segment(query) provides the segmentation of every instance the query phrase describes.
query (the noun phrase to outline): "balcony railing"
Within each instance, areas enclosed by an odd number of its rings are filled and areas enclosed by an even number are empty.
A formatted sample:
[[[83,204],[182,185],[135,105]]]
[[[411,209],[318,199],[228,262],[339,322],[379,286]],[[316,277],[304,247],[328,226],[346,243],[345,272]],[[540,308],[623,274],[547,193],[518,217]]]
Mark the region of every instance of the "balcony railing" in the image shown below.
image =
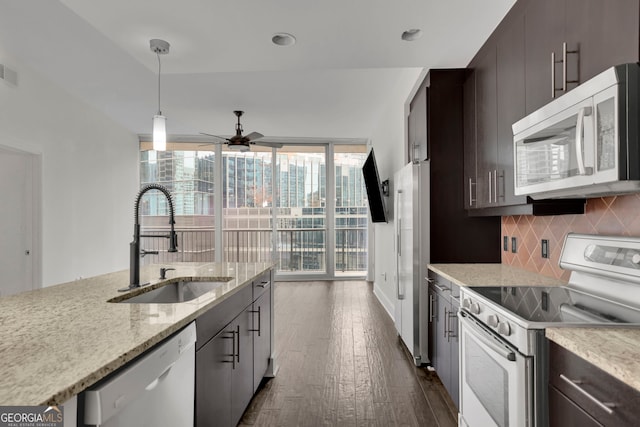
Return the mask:
[[[228,262],[277,262],[279,272],[313,272],[320,273],[326,271],[326,230],[310,228],[298,229],[277,230],[276,250],[273,254],[272,231],[261,229],[227,230],[223,231],[223,261]],[[209,228],[205,229],[177,229],[178,241],[178,253],[168,253],[168,239],[142,238],[141,247],[147,250],[159,251],[159,255],[147,255],[142,260],[142,264],[180,262],[213,262],[215,258],[215,230]],[[367,249],[366,230],[359,228],[341,228],[336,230],[335,270],[337,274],[344,273],[365,273],[367,269]],[[166,235],[168,230],[158,227],[144,227],[141,234],[152,235]]]

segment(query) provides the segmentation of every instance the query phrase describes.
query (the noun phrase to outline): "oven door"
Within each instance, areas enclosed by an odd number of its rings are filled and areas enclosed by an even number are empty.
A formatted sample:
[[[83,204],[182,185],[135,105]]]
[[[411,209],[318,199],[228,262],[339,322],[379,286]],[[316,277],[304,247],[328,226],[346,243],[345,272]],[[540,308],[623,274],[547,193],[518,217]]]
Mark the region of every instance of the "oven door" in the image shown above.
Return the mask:
[[[503,427],[533,426],[533,359],[524,356],[467,312],[462,309],[459,314],[460,330],[460,426],[481,427],[498,426]]]

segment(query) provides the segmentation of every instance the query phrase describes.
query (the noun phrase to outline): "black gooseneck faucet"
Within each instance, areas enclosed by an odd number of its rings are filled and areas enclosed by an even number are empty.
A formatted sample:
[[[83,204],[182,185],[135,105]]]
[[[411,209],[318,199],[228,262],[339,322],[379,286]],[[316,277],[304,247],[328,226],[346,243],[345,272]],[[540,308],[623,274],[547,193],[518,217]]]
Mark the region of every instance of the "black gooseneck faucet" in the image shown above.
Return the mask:
[[[177,236],[174,229],[175,219],[175,212],[173,202],[170,194],[166,187],[161,185],[152,183],[145,186],[139,191],[135,201],[135,210],[134,215],[135,219],[134,228],[133,240],[130,244],[130,282],[129,289],[140,287],[140,257],[149,254],[157,254],[157,251],[146,251],[140,248],[140,237],[159,238],[169,238],[169,247],[168,252],[177,253]],[[142,197],[146,192],[151,190],[158,190],[163,193],[168,201],[170,212],[170,217],[169,221],[171,229],[169,235],[140,235],[139,212],[139,205]]]

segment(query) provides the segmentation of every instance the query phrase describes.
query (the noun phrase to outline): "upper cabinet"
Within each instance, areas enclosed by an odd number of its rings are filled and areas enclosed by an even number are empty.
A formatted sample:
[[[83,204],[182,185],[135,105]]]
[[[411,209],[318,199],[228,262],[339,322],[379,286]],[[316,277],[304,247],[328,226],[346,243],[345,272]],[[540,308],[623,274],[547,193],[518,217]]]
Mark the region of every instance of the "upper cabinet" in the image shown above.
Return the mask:
[[[613,2],[602,0],[529,0],[526,6],[524,27],[525,31],[526,81],[526,114],[530,113],[543,106],[554,98],[559,96],[608,68],[618,64],[638,61],[639,51],[639,2],[635,0],[617,0]]]
[[[408,133],[407,162],[421,161],[428,159],[428,139],[426,119],[427,117],[428,87],[421,85],[410,104],[410,110],[408,118]]]
[[[467,77],[464,84],[465,206],[474,215],[544,214],[583,213],[585,200],[559,201],[533,201],[524,196],[514,196],[513,139],[512,124],[583,82],[610,67],[621,63],[638,62],[640,49],[640,0],[621,0],[613,2],[602,0],[519,0],[513,7],[469,64]]]

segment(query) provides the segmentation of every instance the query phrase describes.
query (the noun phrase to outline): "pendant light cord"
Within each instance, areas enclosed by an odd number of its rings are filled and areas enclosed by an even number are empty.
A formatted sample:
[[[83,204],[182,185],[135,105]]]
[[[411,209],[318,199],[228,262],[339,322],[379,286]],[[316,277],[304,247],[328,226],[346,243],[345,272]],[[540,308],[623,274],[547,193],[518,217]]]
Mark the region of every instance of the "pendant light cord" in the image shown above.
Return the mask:
[[[161,96],[160,92],[161,86],[161,65],[160,54],[156,51],[158,62],[158,70],[159,68],[158,77],[158,115],[162,115],[160,107],[161,103]]]

